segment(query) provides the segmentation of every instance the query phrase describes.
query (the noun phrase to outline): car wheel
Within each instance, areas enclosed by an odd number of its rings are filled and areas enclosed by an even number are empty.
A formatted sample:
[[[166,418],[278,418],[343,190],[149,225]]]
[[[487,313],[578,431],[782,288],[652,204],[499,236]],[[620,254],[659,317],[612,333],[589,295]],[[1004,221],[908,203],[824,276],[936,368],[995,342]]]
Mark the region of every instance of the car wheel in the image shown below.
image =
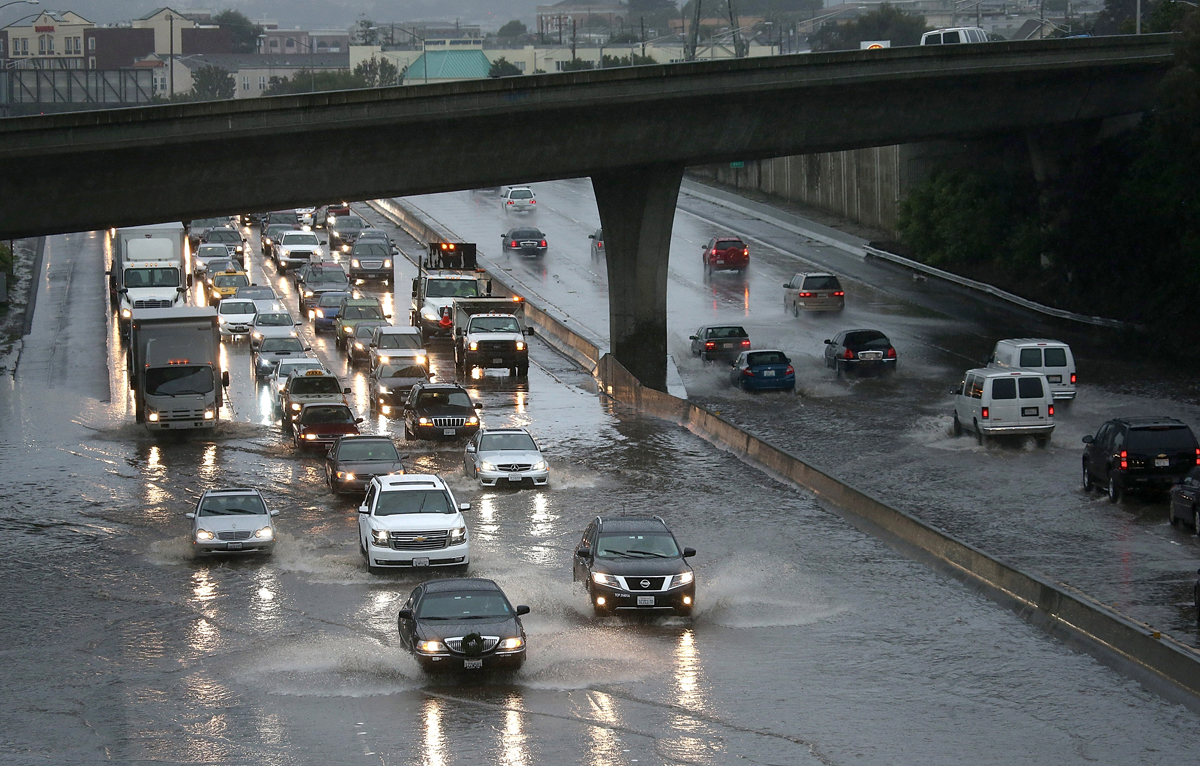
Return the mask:
[[[404,425],[404,436],[405,440],[412,440],[414,439],[413,435],[408,426],[407,421]]]
[[[1085,492],[1090,492],[1094,489],[1094,485],[1087,462],[1085,461],[1082,466],[1082,485]]]
[[[1200,509],[1193,508],[1192,522],[1193,526],[1193,531],[1198,535],[1200,535]]]
[[[1108,497],[1110,502],[1116,504],[1122,500],[1123,490],[1115,476],[1110,476],[1107,489]]]
[[[797,303],[793,302],[792,307],[793,316],[798,318],[799,314],[798,305]]]
[[[517,372],[519,377],[527,377],[528,375],[529,366],[528,362],[518,365]]]
[[[1046,435],[1036,435],[1035,438],[1035,442],[1038,448],[1042,449],[1046,449],[1050,442],[1050,436]]]
[[[956,412],[953,417],[952,428],[952,432],[955,437],[961,437],[963,434],[963,429],[961,423],[958,418]]]
[[[840,379],[843,378],[846,373],[845,367],[843,363],[835,361],[835,371],[836,377]]]
[[[973,420],[973,429],[975,433],[978,445],[983,446],[985,443],[985,438],[983,434],[978,425],[977,420]]]

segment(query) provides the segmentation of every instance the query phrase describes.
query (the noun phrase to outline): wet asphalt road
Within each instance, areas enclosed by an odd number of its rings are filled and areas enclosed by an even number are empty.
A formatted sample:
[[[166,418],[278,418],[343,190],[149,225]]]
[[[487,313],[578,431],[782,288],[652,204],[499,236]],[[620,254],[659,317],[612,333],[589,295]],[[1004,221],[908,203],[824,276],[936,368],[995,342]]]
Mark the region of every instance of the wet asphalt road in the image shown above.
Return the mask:
[[[591,380],[548,349],[536,345],[528,385],[493,376],[471,383],[488,425],[528,424],[551,460],[552,486],[546,491],[480,491],[462,477],[460,444],[403,443],[413,468],[447,474],[460,499],[472,502],[473,575],[495,578],[516,602],[531,605],[529,662],[516,675],[428,679],[397,646],[394,613],[417,578],[402,573],[369,577],[354,547],[355,503],[327,492],[319,459],[297,455],[261,403],[244,345],[227,345],[225,362],[233,377],[229,418],[214,435],[153,437],[132,422],[117,339],[106,319],[103,235],[50,238],[43,292],[17,377],[0,387],[0,576],[5,620],[0,621],[0,761],[17,764],[46,762],[504,764],[958,763],[1184,763],[1200,746],[1198,718],[1057,642],[990,602],[855,530],[796,490],[774,482],[678,428],[606,407],[591,391]],[[693,619],[595,619],[569,573],[570,552],[590,517],[623,512],[661,512],[684,544],[697,548],[698,608]],[[203,488],[232,485],[260,486],[280,513],[280,543],[273,558],[191,561],[184,515]],[[255,257],[251,274],[288,292],[291,284]],[[306,334],[326,362],[343,374],[327,339]],[[367,429],[400,437],[397,423],[371,419]],[[361,412],[363,383],[357,371],[348,376]]]
[[[1183,358],[1164,358],[1143,339],[1104,329],[1060,322],[937,281],[913,281],[911,273],[877,261],[863,260],[750,215],[688,195],[684,189],[674,223],[668,289],[668,347],[678,365],[691,398],[818,467],[1005,560],[1078,589],[1193,646],[1200,645],[1192,588],[1200,562],[1200,546],[1192,530],[1168,525],[1165,497],[1131,497],[1114,507],[1099,493],[1085,494],[1080,483],[1081,439],[1112,417],[1147,414],[1172,416],[1200,429],[1200,371]],[[607,339],[607,281],[604,261],[593,257],[587,236],[600,226],[588,179],[534,185],[539,210],[533,215],[506,215],[496,198],[475,191],[413,198],[417,207],[506,266],[529,291],[562,308],[572,321]],[[989,354],[996,340],[1011,337],[1055,337],[1072,344],[1081,381],[1076,402],[1059,408],[1051,448],[1038,451],[1028,439],[977,446],[972,438],[951,436],[952,386]],[[797,369],[797,393],[748,394],[731,388],[725,366],[703,364],[691,356],[687,338],[698,326],[715,323],[742,324],[756,347],[785,349]],[[899,370],[895,377],[839,380],[824,364],[822,340],[857,326],[883,330],[898,348]],[[844,313],[793,316],[782,307],[782,284],[798,271],[831,271],[841,276],[847,295]],[[733,233],[743,237],[751,250],[751,266],[745,277],[729,271],[705,277],[698,255],[711,236]],[[499,254],[499,233],[514,225],[534,225],[546,232],[550,251],[541,259]]]

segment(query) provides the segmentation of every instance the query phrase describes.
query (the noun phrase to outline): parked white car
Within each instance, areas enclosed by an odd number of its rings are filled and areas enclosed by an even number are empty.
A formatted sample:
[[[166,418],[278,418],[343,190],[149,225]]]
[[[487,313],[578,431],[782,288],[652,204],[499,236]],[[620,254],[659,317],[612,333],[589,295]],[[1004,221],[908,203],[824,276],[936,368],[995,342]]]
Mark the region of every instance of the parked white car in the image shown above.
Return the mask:
[[[280,512],[268,509],[260,491],[248,488],[209,489],[198,500],[195,511],[186,515],[192,522],[191,539],[193,554],[198,557],[206,554],[255,552],[269,554],[274,550],[276,531],[273,519]]]
[[[973,432],[981,445],[990,437],[1012,435],[1032,435],[1039,447],[1047,447],[1055,426],[1053,396],[1046,376],[1036,372],[991,368],[978,368],[967,371],[960,386],[950,391],[954,396],[953,432],[955,436],[961,436],[965,430]]]
[[[497,428],[479,430],[466,445],[464,456],[464,473],[479,480],[482,486],[517,486],[528,484],[543,486],[548,483],[548,464],[532,436],[524,428]]]
[[[359,510],[358,536],[360,548],[369,572],[376,573],[387,568],[467,567],[470,559],[468,530],[462,512],[471,508],[469,503],[458,504],[448,486],[436,475],[407,474],[379,476],[372,479]]]

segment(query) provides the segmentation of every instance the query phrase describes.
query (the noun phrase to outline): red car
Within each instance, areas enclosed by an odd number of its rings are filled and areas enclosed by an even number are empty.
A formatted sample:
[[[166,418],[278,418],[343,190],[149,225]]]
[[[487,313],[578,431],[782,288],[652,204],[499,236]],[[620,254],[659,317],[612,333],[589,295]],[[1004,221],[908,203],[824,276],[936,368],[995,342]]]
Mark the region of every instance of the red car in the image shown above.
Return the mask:
[[[358,425],[364,419],[355,417],[348,405],[330,402],[304,404],[298,415],[291,420],[295,448],[300,449],[319,446],[326,449],[342,436],[361,434]]]
[[[749,264],[749,251],[745,243],[735,237],[713,237],[705,247],[702,253],[705,274],[709,275],[716,270],[735,270],[739,272],[745,272]]]

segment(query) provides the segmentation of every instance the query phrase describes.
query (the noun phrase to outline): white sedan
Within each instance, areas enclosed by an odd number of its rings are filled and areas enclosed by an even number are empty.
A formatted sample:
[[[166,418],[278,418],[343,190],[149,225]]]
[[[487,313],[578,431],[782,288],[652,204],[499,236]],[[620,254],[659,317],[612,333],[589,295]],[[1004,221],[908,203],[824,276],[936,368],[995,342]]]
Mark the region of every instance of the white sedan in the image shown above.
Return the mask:
[[[467,476],[478,478],[482,486],[518,486],[528,483],[534,486],[545,486],[548,482],[548,464],[531,435],[523,428],[500,428],[496,429],[482,429],[466,444],[464,456],[464,471]]]

